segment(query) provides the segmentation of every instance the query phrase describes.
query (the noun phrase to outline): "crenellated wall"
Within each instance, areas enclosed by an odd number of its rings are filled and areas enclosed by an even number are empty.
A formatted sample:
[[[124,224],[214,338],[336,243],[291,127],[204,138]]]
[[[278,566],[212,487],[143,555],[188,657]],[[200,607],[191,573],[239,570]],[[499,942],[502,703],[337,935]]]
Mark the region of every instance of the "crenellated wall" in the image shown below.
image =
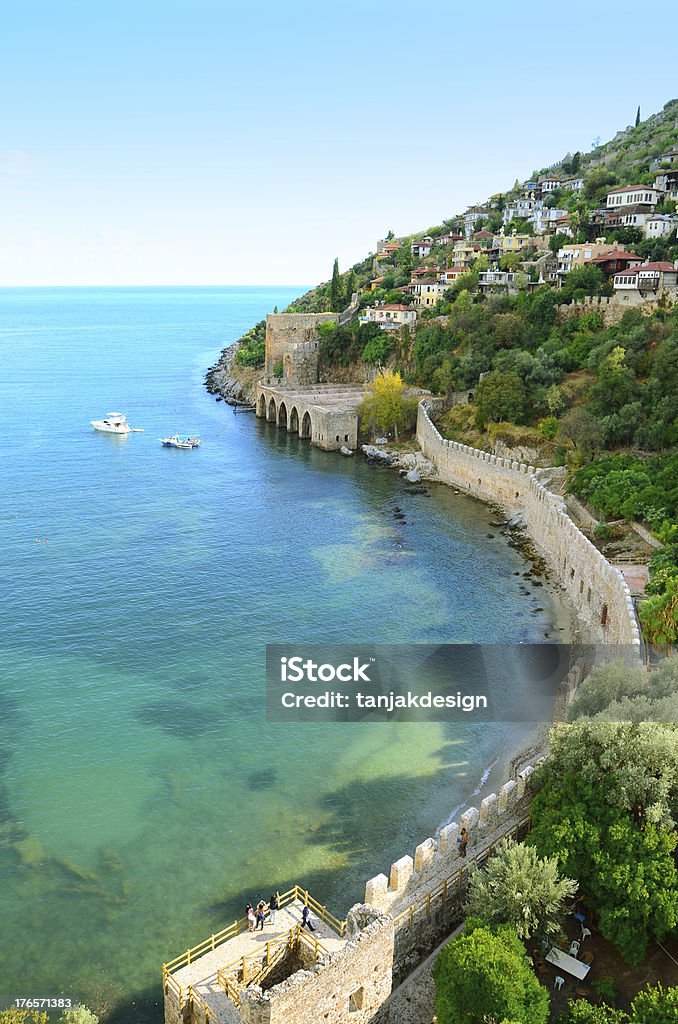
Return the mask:
[[[639,657],[640,637],[631,594],[620,570],[611,565],[568,516],[563,498],[549,491],[544,481],[550,471],[537,470],[532,466],[502,458],[457,442],[443,439],[431,419],[425,401],[418,406],[417,437],[424,455],[435,464],[439,478],[482,500],[498,503],[508,510],[520,512],[532,539],[548,560],[552,570],[576,609],[583,626],[593,639],[605,643],[631,646]]]

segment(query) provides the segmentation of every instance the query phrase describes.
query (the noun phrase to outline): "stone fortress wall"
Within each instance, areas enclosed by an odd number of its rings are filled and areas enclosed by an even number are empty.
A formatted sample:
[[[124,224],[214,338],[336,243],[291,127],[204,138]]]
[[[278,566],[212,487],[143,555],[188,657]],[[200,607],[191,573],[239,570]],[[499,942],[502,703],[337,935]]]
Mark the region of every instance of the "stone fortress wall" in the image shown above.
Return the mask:
[[[265,361],[264,374],[269,380],[275,376],[274,370],[280,362],[283,366],[283,385],[296,384],[304,385],[316,383],[318,379],[319,338],[317,328],[320,323],[339,321],[339,314],[330,312],[315,314],[268,314],[266,320]]]
[[[425,400],[418,406],[417,437],[424,455],[435,464],[439,478],[482,500],[499,504],[506,509],[520,513],[534,542],[547,559],[554,574],[572,602],[587,633],[595,640],[608,644],[627,645],[640,655],[640,635],[630,591],[619,569],[611,565],[568,516],[564,500],[549,490],[547,484],[551,470],[541,470],[452,441],[444,440],[430,418],[431,400]]]

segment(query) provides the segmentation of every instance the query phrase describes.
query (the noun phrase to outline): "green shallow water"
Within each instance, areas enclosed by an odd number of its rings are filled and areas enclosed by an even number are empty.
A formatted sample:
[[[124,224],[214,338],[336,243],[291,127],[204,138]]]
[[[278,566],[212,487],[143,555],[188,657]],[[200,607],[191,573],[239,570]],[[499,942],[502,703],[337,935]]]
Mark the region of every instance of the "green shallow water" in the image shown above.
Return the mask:
[[[0,471],[3,596],[0,611],[0,995],[70,994],[121,1021],[160,1020],[160,964],[242,914],[243,902],[302,880],[341,915],[362,895],[364,881],[415,845],[477,788],[485,770],[516,737],[503,726],[450,728],[431,723],[271,725],[264,718],[265,642],[452,642],[537,641],[552,632],[555,610],[545,589],[522,594],[524,562],[489,525],[491,512],[445,488],[407,498],[397,475],[320,451],[247,415],[237,415],[205,394],[201,377],[220,349],[277,304],[282,309],[300,289],[15,289],[0,291],[1,416]],[[145,432],[121,439],[93,433],[88,421],[118,407]],[[204,445],[194,453],[163,450],[157,438],[173,430],[200,433]],[[397,504],[407,516],[403,527],[393,517]]]

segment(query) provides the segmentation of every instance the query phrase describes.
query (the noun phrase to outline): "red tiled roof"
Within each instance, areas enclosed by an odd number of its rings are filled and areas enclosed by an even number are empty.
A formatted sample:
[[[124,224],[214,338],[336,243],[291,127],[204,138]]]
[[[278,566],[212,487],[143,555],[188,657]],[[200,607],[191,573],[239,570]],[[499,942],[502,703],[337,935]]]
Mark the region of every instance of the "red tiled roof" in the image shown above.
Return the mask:
[[[453,267],[448,269],[445,273],[458,272],[465,272],[468,268],[461,265],[457,265]]]
[[[642,264],[624,271],[617,272],[614,276],[630,276],[645,272],[660,273],[675,272],[676,269],[672,263],[663,261],[644,264]]]
[[[401,311],[407,310],[411,307],[401,304],[387,304],[376,308],[380,310]]]
[[[641,262],[643,258],[636,254],[625,250],[612,250],[609,252],[605,253],[593,258],[590,262],[606,262],[612,260],[622,259]]]
[[[473,236],[475,238],[493,238],[493,234],[489,232],[485,231],[476,232]]]

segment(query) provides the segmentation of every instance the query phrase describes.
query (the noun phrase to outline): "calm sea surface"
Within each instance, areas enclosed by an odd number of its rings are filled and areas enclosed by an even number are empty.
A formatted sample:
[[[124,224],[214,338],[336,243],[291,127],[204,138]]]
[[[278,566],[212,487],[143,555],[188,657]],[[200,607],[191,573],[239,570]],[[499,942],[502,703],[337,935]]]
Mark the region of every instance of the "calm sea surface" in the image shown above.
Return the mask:
[[[406,496],[396,474],[320,451],[248,415],[238,415],[206,394],[201,379],[218,352],[277,304],[282,309],[302,288],[0,289],[0,545],[0,996],[70,994],[121,1021],[160,1020],[160,964],[240,916],[245,901],[302,880],[340,915],[363,893],[363,881],[412,848],[474,790],[509,738],[499,727],[448,729],[437,723],[268,726],[264,716],[264,648],[267,641],[541,641],[554,614],[547,592],[520,593],[524,563],[489,527],[490,511],[442,486],[427,496]],[[145,431],[122,438],[94,433],[88,422],[116,408]],[[163,449],[157,439],[173,431],[199,433],[204,446],[192,452]],[[404,528],[392,516],[397,504],[407,513]]]

